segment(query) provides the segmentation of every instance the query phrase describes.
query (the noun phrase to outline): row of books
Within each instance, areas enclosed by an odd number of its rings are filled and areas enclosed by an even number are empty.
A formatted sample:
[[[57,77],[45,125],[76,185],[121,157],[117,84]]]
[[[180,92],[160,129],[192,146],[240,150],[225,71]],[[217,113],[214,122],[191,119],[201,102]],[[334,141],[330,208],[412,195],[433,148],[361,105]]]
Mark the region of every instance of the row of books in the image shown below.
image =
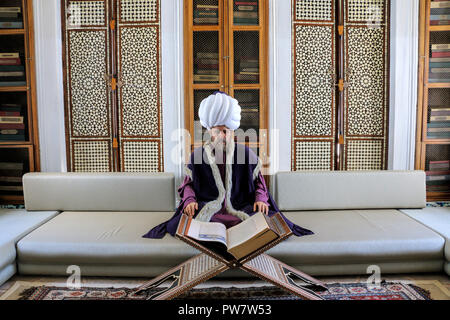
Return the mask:
[[[241,119],[240,126],[244,129],[251,128],[255,128],[253,129],[257,130],[259,126],[259,102],[255,101],[244,102],[240,99],[239,104],[241,108]]]
[[[0,141],[25,141],[25,130],[24,117],[22,113],[22,106],[18,104],[0,104]]]
[[[427,126],[427,137],[430,138],[441,139],[446,138],[450,138],[450,108],[446,107],[440,107],[430,107],[430,120]]]
[[[433,139],[441,139],[450,138],[450,108],[442,107],[430,107],[430,121],[427,125],[427,137]]]
[[[21,86],[26,85],[25,70],[25,66],[21,62],[20,56],[19,52],[8,52],[4,53],[0,53],[0,86]]]
[[[194,82],[219,82],[219,54],[216,52],[197,52],[194,62]]]
[[[23,27],[23,22],[21,10],[21,7],[0,7],[0,28],[3,29],[22,29]]]
[[[425,172],[426,174],[426,190],[428,191],[441,192],[450,191],[450,160],[442,160],[438,161],[429,161],[429,170]]]
[[[450,25],[450,1],[446,0],[433,0],[430,5],[430,25]]]
[[[241,25],[253,25],[258,24],[258,1],[242,1],[238,0],[234,2],[233,18],[234,24]],[[194,16],[193,17],[194,24],[218,24],[219,15],[218,13],[219,9],[218,5],[206,4],[198,4],[198,3],[194,5],[193,12]]]
[[[235,75],[235,82],[258,82],[259,78],[259,61],[257,57],[241,57],[234,63],[237,63]]]
[[[245,1],[235,0],[234,2],[233,19],[233,23],[238,25],[245,24],[258,24],[258,1]]]
[[[23,162],[15,162],[9,161],[11,162],[0,162],[0,192],[4,193],[5,192],[23,192],[22,179],[24,172],[24,166]]]
[[[234,2],[233,19],[233,23],[237,25],[258,25],[258,1],[245,1],[235,0]]]
[[[218,24],[218,5],[196,4],[195,3],[194,10],[194,24]]]
[[[429,70],[429,82],[450,82],[450,43],[446,44],[432,44],[431,49],[431,54]]]

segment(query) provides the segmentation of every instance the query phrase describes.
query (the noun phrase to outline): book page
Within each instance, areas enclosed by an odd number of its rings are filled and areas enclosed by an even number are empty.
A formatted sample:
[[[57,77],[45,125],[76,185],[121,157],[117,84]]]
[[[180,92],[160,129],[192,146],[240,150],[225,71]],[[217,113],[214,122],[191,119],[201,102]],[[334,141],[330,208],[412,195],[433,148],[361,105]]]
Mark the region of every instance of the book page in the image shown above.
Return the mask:
[[[235,247],[257,236],[265,231],[269,228],[265,219],[262,213],[257,213],[237,225],[227,229],[228,249]]]
[[[212,222],[204,222],[193,219],[190,223],[189,229],[186,235],[199,241],[206,241],[217,242],[221,243],[227,247],[227,236],[226,227],[222,223]]]

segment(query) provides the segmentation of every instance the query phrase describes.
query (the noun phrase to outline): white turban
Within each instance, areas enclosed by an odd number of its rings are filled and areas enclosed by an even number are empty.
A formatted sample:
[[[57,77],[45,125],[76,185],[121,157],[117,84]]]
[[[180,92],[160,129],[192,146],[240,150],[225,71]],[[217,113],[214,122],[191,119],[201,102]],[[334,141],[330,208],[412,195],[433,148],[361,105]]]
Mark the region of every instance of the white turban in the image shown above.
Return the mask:
[[[217,92],[207,97],[200,103],[199,112],[199,116],[202,126],[209,130],[213,127],[221,125],[224,125],[233,131],[240,127],[241,113],[241,108],[237,100],[226,94],[221,92]]]

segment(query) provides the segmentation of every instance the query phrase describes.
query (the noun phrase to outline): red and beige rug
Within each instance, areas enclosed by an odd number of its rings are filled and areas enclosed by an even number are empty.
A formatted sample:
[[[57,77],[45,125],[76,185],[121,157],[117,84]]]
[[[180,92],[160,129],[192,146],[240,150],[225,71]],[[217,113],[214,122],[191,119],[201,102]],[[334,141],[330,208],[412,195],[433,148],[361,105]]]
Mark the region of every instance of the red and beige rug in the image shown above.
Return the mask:
[[[328,284],[328,290],[320,293],[319,294],[328,300],[431,300],[430,293],[426,290],[412,284],[397,282],[382,282],[379,287],[368,288],[366,283],[336,283]],[[157,291],[149,291],[141,295],[134,295],[132,288],[115,288],[83,287],[80,289],[69,289],[65,287],[47,286],[43,285],[30,287],[16,292],[16,299],[23,300],[145,300],[147,296]],[[264,287],[230,288],[212,287],[210,288],[192,289],[176,299],[237,299],[260,300],[295,300],[299,298],[273,286],[262,286]]]

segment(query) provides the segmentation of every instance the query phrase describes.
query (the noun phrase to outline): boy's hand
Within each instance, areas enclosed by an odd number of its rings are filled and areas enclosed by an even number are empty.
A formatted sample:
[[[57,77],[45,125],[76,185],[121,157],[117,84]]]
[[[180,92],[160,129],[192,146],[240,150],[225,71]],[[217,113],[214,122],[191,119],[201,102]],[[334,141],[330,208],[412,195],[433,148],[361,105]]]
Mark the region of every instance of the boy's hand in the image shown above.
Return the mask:
[[[191,202],[185,207],[184,212],[186,214],[190,217],[194,216],[195,212],[195,210],[198,210],[198,203],[196,202]]]
[[[259,211],[267,215],[268,215],[269,208],[267,204],[263,202],[259,201],[254,203],[253,211],[257,212],[256,208],[258,208],[258,212]]]

